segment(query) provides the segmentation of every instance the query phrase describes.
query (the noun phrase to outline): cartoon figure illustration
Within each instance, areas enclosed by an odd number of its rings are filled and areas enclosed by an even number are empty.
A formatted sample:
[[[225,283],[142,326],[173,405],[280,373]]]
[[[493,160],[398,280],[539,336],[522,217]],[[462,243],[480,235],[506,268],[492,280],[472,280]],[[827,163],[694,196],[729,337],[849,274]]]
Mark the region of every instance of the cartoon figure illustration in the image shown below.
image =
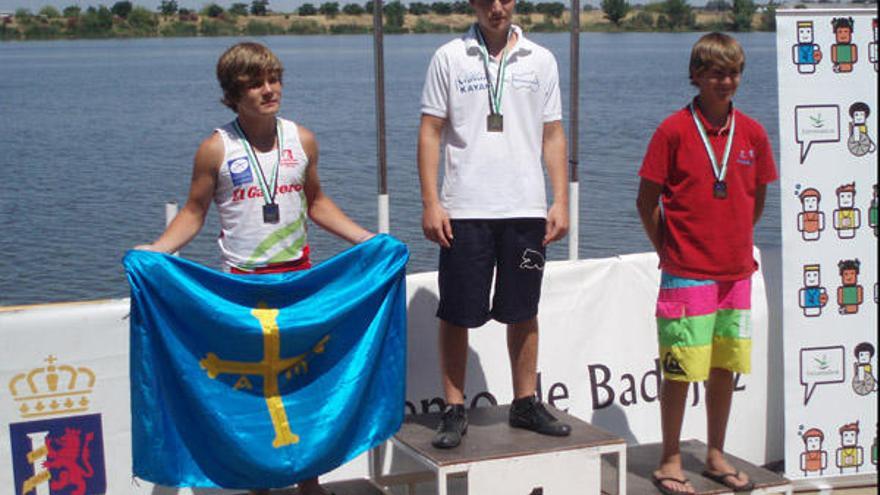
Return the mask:
[[[854,181],[853,183],[841,185],[836,190],[838,208],[833,211],[833,226],[837,231],[838,237],[842,239],[851,239],[855,237],[857,230],[861,224],[860,210],[854,207],[856,190]]]
[[[821,476],[827,467],[827,452],[821,448],[824,441],[824,433],[820,430],[816,428],[811,428],[802,433],[802,439],[804,443],[805,449],[800,455],[800,468],[805,476],[816,475]]]
[[[877,438],[876,433],[871,447],[871,462],[876,466],[878,463],[878,451]]]
[[[798,229],[802,234],[802,238],[806,241],[814,241],[819,239],[821,234],[825,227],[825,216],[823,212],[819,211],[819,207],[821,199],[821,195],[817,189],[813,188],[806,188],[801,192],[799,196],[802,206],[802,211],[797,215]]]
[[[792,46],[792,56],[793,62],[797,67],[799,73],[806,74],[813,74],[816,70],[816,65],[822,60],[822,53],[819,46],[814,43],[814,28],[813,21],[797,21],[797,44]]]
[[[852,154],[859,157],[869,153],[873,153],[876,148],[875,144],[868,135],[867,119],[870,114],[870,108],[865,102],[856,102],[851,105],[849,109],[849,113],[852,119],[849,125],[849,137],[847,141],[847,147]]]
[[[873,375],[871,361],[875,352],[874,346],[868,342],[863,342],[854,347],[855,362],[853,363],[854,369],[854,374],[852,382],[853,390],[859,395],[867,395],[873,392],[877,391],[877,384],[876,377]]]
[[[799,305],[803,310],[804,316],[811,317],[816,317],[821,315],[822,309],[827,303],[828,299],[826,288],[821,286],[820,269],[819,264],[813,265],[803,265],[803,273],[804,287],[799,290]]]
[[[868,50],[869,61],[872,63],[876,73],[878,70],[878,55],[877,51],[878,33],[878,19],[874,18],[872,21],[873,41],[869,43]]]
[[[873,194],[869,208],[868,212],[869,214],[869,226],[873,229],[875,236],[878,236],[878,185],[874,183],[873,188]]]
[[[839,428],[841,446],[836,451],[836,464],[842,475],[846,469],[853,468],[857,473],[859,467],[863,464],[864,460],[863,455],[863,448],[858,445],[859,423],[858,421],[844,425]]]
[[[843,315],[848,314],[854,314],[858,312],[859,306],[863,301],[863,289],[861,285],[858,285],[858,278],[860,262],[857,258],[850,260],[841,260],[838,264],[842,284],[837,291],[837,300],[839,307],[839,313]]]
[[[836,73],[848,73],[853,70],[853,66],[858,60],[857,45],[852,43],[853,38],[854,22],[853,17],[836,17],[831,20],[836,43],[832,45],[831,50],[832,69]]]

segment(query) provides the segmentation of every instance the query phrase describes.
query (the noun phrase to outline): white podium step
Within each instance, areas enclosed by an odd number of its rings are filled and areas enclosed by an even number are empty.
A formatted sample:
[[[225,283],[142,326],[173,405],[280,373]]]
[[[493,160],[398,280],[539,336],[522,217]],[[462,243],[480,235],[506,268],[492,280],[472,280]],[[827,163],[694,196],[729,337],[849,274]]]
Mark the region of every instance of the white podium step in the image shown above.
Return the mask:
[[[472,409],[468,411],[469,426],[467,434],[458,448],[445,450],[435,449],[430,443],[440,419],[439,413],[408,416],[401,429],[392,440],[396,446],[426,467],[433,475],[430,479],[436,482],[436,494],[447,495],[449,478],[465,476],[468,495],[547,495],[600,494],[602,485],[603,457],[612,457],[605,466],[626,466],[626,446],[624,440],[558,410],[552,411],[555,416],[572,426],[572,434],[567,437],[549,437],[508,426],[508,405]],[[615,479],[613,493],[626,493],[626,476],[618,476],[614,467],[614,474],[606,473]]]

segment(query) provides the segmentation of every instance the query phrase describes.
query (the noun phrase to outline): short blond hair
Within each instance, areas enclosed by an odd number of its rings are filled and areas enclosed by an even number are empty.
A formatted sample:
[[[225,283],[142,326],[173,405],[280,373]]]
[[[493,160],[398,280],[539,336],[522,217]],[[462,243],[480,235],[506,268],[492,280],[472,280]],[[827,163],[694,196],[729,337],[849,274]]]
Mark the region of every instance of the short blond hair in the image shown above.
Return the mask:
[[[282,81],[283,68],[281,62],[274,53],[262,44],[251,42],[242,42],[232,46],[223,53],[218,61],[216,70],[218,80],[223,91],[222,103],[234,111],[237,111],[237,104],[243,90],[252,84],[261,82],[268,77]]]
[[[693,85],[695,75],[704,70],[716,67],[725,70],[743,72],[745,65],[745,56],[741,44],[733,37],[719,32],[714,32],[702,36],[694,45],[691,52],[689,68],[689,77]]]

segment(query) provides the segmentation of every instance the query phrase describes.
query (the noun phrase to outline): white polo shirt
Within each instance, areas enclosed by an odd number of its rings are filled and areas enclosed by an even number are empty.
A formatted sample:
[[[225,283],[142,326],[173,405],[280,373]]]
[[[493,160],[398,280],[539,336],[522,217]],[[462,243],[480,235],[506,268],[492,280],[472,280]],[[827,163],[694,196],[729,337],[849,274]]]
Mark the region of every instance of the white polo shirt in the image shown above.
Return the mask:
[[[481,219],[546,217],[546,203],[542,157],[543,123],[562,120],[557,63],[551,52],[525,38],[520,27],[512,26],[517,35],[516,45],[508,52],[500,112],[503,116],[503,132],[487,132],[487,119],[490,109],[484,59],[476,36],[475,25],[464,35],[445,44],[436,51],[428,69],[422,96],[421,113],[445,119],[442,145],[444,156],[444,178],[440,198],[442,205],[453,219]],[[490,57],[489,74],[494,88],[498,75],[498,61]]]

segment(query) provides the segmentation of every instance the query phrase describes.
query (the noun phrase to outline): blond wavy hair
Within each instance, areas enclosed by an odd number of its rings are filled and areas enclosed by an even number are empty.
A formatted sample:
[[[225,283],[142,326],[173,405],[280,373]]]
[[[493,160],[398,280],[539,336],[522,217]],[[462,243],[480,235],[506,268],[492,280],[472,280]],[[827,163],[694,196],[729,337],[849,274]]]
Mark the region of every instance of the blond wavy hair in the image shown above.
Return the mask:
[[[237,104],[244,90],[254,85],[258,85],[267,79],[277,79],[280,83],[283,73],[283,68],[281,62],[271,50],[262,44],[251,42],[243,42],[234,45],[227,49],[219,58],[216,69],[218,80],[223,91],[222,103],[234,111],[237,111]]]
[[[694,45],[691,52],[689,68],[689,78],[694,85],[694,77],[702,71],[713,68],[718,68],[722,70],[743,72],[745,65],[745,57],[743,49],[739,42],[731,36],[716,31],[702,36]]]

